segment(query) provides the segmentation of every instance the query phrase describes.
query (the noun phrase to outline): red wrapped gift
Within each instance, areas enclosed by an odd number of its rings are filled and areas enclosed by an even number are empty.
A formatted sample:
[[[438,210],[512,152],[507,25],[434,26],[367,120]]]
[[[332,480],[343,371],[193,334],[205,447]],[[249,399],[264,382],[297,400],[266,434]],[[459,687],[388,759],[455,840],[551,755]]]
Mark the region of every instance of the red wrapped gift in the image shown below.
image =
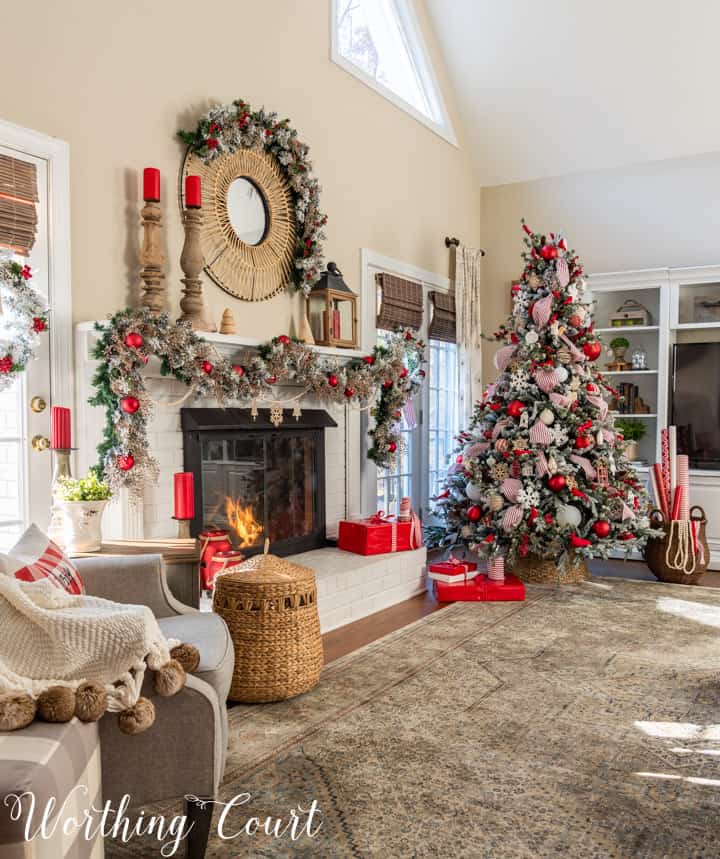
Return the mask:
[[[371,555],[418,549],[422,544],[422,532],[419,520],[415,515],[408,521],[398,521],[392,516],[387,516],[382,511],[364,520],[341,520],[339,524],[338,541],[338,548],[362,555]]]
[[[477,564],[473,562],[456,558],[451,558],[447,561],[430,564],[428,568],[428,574],[430,579],[448,584],[453,583],[461,583],[474,578],[478,575]]]
[[[454,584],[448,584],[438,581],[434,581],[434,591],[436,598],[439,602],[468,601],[524,601],[525,597],[524,585],[518,578],[511,574],[506,574],[504,581],[496,581],[490,580],[483,574],[472,579]]]

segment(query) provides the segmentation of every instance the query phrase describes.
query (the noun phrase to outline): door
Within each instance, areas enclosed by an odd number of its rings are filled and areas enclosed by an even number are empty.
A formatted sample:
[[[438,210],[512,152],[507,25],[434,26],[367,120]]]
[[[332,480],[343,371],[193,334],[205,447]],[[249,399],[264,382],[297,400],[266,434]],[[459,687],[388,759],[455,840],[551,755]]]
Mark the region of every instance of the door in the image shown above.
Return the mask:
[[[52,195],[65,187],[67,147],[61,142],[0,122],[0,154],[35,166],[37,181],[37,235],[29,255],[19,255],[10,247],[0,245],[0,253],[30,266],[33,273],[32,284],[50,304],[50,334],[41,335],[37,356],[6,390],[0,392],[0,552],[8,550],[32,521],[45,530],[49,524],[52,468],[51,452],[46,446],[49,440],[51,402],[69,406],[72,388],[69,370],[71,355],[69,307],[64,305],[59,315],[54,312],[60,296],[69,305],[69,269],[66,262],[69,257],[68,202],[67,197],[53,205]],[[66,354],[66,360],[61,361],[63,380],[54,386],[50,355]],[[62,242],[63,248],[52,247]],[[0,195],[8,189],[0,188]]]

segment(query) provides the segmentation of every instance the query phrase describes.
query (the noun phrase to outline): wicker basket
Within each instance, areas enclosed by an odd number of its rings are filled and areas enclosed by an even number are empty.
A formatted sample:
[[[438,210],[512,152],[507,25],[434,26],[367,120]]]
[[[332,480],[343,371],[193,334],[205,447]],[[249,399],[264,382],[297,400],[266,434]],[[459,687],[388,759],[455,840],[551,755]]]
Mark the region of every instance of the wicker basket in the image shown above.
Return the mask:
[[[661,538],[652,538],[647,541],[644,555],[646,563],[657,579],[663,582],[691,585],[699,584],[707,569],[710,553],[706,535],[706,527],[707,521],[704,509],[699,506],[693,506],[690,511],[690,519],[698,523],[698,539],[703,549],[703,562],[697,557],[694,571],[688,575],[681,569],[675,569],[668,566],[666,560],[669,538],[662,513],[658,510],[653,510],[650,515],[651,525],[656,528],[661,528],[665,535]]]
[[[512,569],[513,573],[525,582],[543,584],[571,584],[586,581],[591,577],[584,557],[572,559],[563,570],[556,561],[549,559],[541,559],[530,555],[516,561]]]
[[[318,683],[323,665],[323,650],[317,604],[317,591],[314,571],[268,554],[266,543],[265,554],[255,556],[217,577],[212,607],[227,623],[235,648],[235,664],[229,699],[238,702],[255,703],[285,700],[310,690]]]

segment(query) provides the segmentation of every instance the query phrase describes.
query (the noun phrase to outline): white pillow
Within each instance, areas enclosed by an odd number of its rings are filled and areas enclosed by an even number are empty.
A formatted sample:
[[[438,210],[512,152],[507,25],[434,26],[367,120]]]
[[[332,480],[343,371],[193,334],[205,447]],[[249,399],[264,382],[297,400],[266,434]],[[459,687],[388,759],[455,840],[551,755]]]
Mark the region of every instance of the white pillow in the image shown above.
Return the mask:
[[[0,571],[19,580],[29,582],[47,578],[55,585],[71,594],[85,594],[84,583],[78,571],[61,549],[34,524],[31,524],[7,555],[0,553]]]

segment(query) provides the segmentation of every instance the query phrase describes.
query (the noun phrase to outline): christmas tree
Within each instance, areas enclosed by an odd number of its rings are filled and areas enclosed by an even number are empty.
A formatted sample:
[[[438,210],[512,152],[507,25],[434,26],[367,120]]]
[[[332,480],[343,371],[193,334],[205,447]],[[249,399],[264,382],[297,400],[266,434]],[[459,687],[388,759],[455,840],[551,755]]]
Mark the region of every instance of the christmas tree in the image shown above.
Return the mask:
[[[434,529],[430,540],[445,546],[464,546],[486,558],[505,558],[511,564],[523,557],[557,560],[560,570],[584,556],[607,558],[611,550],[639,548],[653,532],[649,527],[647,495],[623,454],[623,438],[615,428],[607,397],[619,394],[604,381],[595,364],[603,349],[595,334],[589,306],[583,301],[584,285],[582,265],[561,234],[536,234],[523,222],[525,267],[519,281],[512,286],[513,314],[493,337],[502,344],[494,357],[499,376],[476,405],[469,429],[461,432],[442,493],[435,499],[443,527]]]

